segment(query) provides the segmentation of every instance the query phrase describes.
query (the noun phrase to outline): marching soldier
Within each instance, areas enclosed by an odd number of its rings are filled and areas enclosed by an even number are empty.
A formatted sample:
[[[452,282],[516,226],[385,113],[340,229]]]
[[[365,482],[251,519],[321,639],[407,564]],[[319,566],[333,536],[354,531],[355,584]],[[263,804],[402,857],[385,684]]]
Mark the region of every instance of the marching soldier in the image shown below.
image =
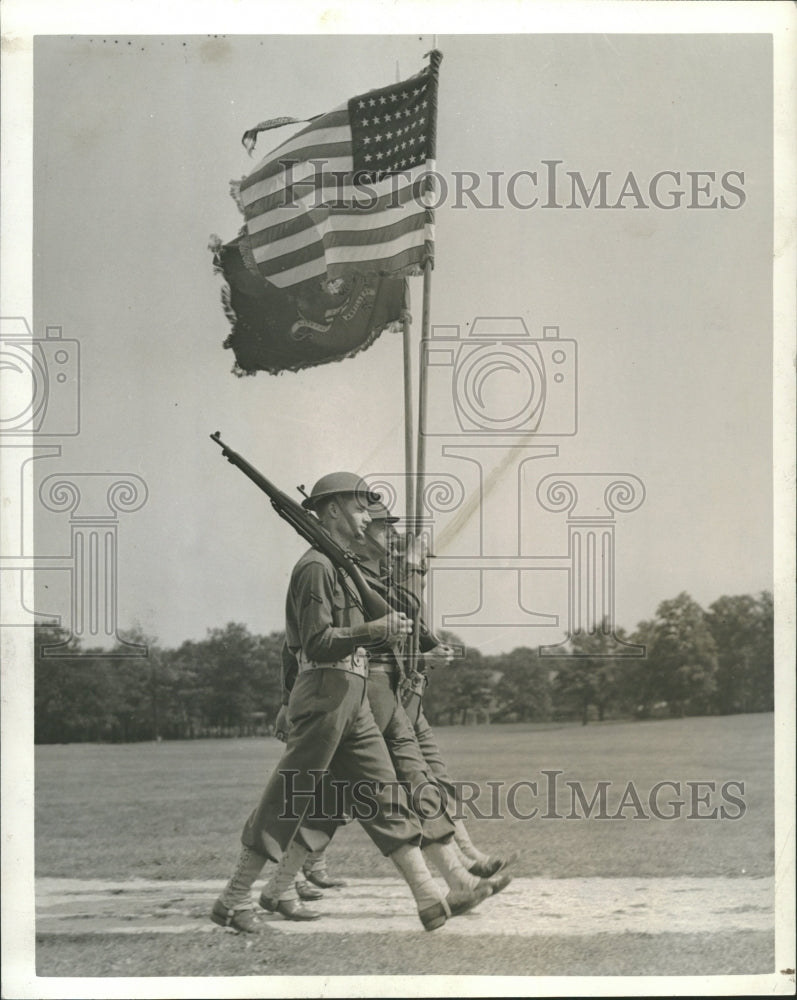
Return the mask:
[[[423,754],[399,698],[403,673],[403,655],[395,645],[382,644],[369,650],[367,695],[375,721],[383,735],[398,778],[409,789],[411,806],[421,821],[423,833],[422,846],[425,855],[442,874],[455,898],[457,893],[477,890],[484,898],[505,888],[512,879],[506,875],[487,878],[466,869],[473,863],[470,859],[465,860],[455,841],[457,821],[447,803],[454,804],[454,798],[448,799]],[[365,529],[363,542],[354,542],[353,548],[360,557],[360,565],[370,585],[397,608],[403,599],[383,578],[383,562],[387,547],[387,532],[397,520],[381,502],[369,504],[370,523]],[[283,650],[283,683],[288,692],[297,673],[289,653]],[[340,823],[337,819],[309,821],[332,837]],[[425,630],[421,642],[422,648],[431,649],[438,644]],[[313,855],[323,862],[325,851]],[[496,876],[501,866],[496,865],[490,875]],[[456,914],[456,904],[452,904],[452,912]]]
[[[422,579],[426,571],[425,553],[416,553],[413,537],[409,535],[401,561],[394,557],[399,537],[393,526],[399,519],[391,515],[386,506],[376,503],[369,507],[371,522],[365,532],[365,547],[373,561],[379,559],[382,576],[388,580],[387,586],[401,593],[405,609],[420,620],[419,651],[429,656],[450,662],[452,650],[439,643],[423,624],[422,609]],[[399,696],[414,732],[417,744],[434,781],[442,787],[450,803],[461,806],[459,787],[453,783],[422,707],[423,694],[428,682],[426,674],[413,668],[406,673],[401,682]],[[468,871],[477,878],[492,879],[512,861],[511,856],[485,854],[474,845],[462,820],[453,817],[454,842]],[[372,655],[371,672],[374,669]]]
[[[504,857],[484,855],[474,847],[461,819],[456,818],[456,788],[447,776],[441,755],[428,724],[420,729],[423,745],[417,736],[399,699],[407,678],[401,656],[386,644],[370,649],[367,688],[368,698],[375,720],[385,739],[397,776],[411,790],[410,800],[424,827],[424,852],[440,871],[454,893],[466,888],[494,893],[502,890],[511,880],[507,874],[499,875],[508,862]],[[365,528],[363,541],[352,546],[360,557],[360,565],[369,583],[394,607],[418,606],[417,597],[395,583],[386,564],[395,533],[392,525],[398,521],[380,501],[369,505],[370,524]],[[283,697],[285,702],[296,675],[296,665],[283,649]],[[434,650],[444,657],[450,650],[439,646],[437,639],[421,626],[420,649],[426,652]],[[332,838],[339,822],[330,818],[319,823]],[[411,557],[403,566],[405,576],[417,568]],[[286,723],[282,711],[278,717],[277,730]],[[313,856],[322,864],[326,853],[322,851]],[[411,680],[417,688],[417,675]]]
[[[302,879],[296,878],[296,888],[299,899],[307,901],[322,899],[324,894],[322,890],[342,887],[347,884],[345,880],[330,875],[327,869],[326,849],[310,852],[302,867]],[[298,673],[298,663],[284,642],[281,654],[281,669],[282,703],[275,721],[274,736],[283,742],[287,742],[287,731],[289,726],[287,714],[290,693]],[[351,817],[347,816],[345,822],[351,821]]]
[[[403,652],[384,644],[370,651],[367,694],[375,720],[383,734],[398,777],[410,789],[412,806],[418,814],[424,829],[424,852],[438,869],[454,894],[468,889],[489,895],[501,891],[512,880],[506,875],[483,879],[480,874],[468,871],[456,846],[456,821],[447,805],[448,799],[422,752],[400,699],[401,686],[405,668]],[[394,607],[401,608],[402,598],[392,580],[384,578],[384,562],[388,549],[388,534],[397,520],[382,502],[369,504],[370,522],[364,533],[364,540],[353,545],[369,583]],[[421,639],[421,648],[430,649],[437,647],[437,640],[423,628]],[[497,875],[497,865],[491,875]]]
[[[423,927],[430,931],[442,926],[452,911],[464,912],[485,898],[483,892],[464,889],[446,899],[429,872],[420,849],[422,827],[397,780],[387,749],[365,696],[367,661],[366,647],[411,634],[412,622],[406,615],[391,611],[379,619],[366,622],[358,593],[324,553],[312,547],[300,558],[292,573],[286,604],[286,642],[299,667],[288,705],[289,728],[286,748],[242,834],[243,849],[236,869],[210,913],[212,921],[249,934],[260,929],[252,907],[251,888],[268,858],[279,863],[260,897],[260,905],[289,919],[315,919],[320,915],[306,909],[297,897],[294,880],[311,852],[324,848],[329,834],[313,825],[309,804],[314,800],[319,775],[327,771],[343,786],[347,811],[353,811],[354,785],[368,783],[374,810],[356,816],[378,849],[392,860],[412,891]],[[302,506],[314,511],[333,540],[345,549],[362,539],[370,518],[362,480],[350,473],[334,473],[319,480]]]

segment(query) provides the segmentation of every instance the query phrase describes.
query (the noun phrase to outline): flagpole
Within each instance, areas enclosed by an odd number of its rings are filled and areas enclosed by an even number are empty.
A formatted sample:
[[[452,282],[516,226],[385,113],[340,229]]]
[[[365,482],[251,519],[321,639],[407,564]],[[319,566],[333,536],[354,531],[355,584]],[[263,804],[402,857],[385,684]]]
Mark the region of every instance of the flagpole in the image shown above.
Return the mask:
[[[432,260],[431,255],[427,253],[423,275],[423,292],[421,345],[419,368],[418,427],[414,514],[415,518],[414,533],[420,539],[424,505],[423,497],[425,486],[427,396],[428,392],[426,355],[430,329],[430,313]],[[431,71],[436,75],[443,55],[437,49],[437,36],[433,35],[433,50],[429,54]],[[436,129],[436,119],[437,113],[435,92],[435,98],[432,104],[430,119],[433,130],[433,142]]]
[[[413,420],[412,373],[411,316],[406,310],[403,316],[403,365],[404,387],[404,415],[405,437],[404,443],[405,455],[405,479],[406,531],[414,530],[415,509],[413,492],[414,470],[414,443]]]
[[[408,308],[402,316],[404,403],[404,416],[405,438],[404,442],[405,460],[405,509],[406,531],[412,531],[414,526],[414,498],[413,493],[414,461],[414,443],[413,420],[411,318]],[[395,78],[397,83],[401,82],[400,63],[396,59]],[[407,295],[410,287],[407,282]]]
[[[408,542],[410,530],[416,542],[416,558],[423,553],[420,546],[425,471],[425,440],[427,388],[426,344],[429,338],[429,328],[431,281],[431,259],[427,257],[423,274],[423,294],[421,344],[419,371],[417,462],[415,481],[416,488],[413,520],[408,522]],[[420,656],[419,644],[421,608],[414,621],[409,645],[411,669],[417,670]]]
[[[425,485],[426,441],[426,423],[428,387],[426,357],[426,346],[429,340],[431,288],[431,259],[426,259],[423,277],[423,296],[421,342],[419,370],[419,393],[418,424],[415,507],[415,534],[420,536],[421,522],[423,514],[423,497]]]
[[[417,542],[421,542],[421,529],[424,507],[426,449],[426,428],[428,385],[426,356],[428,342],[430,338],[430,321],[432,256],[427,254],[424,266],[420,352],[419,368],[418,403],[418,431],[416,455],[415,498],[411,529]],[[420,604],[410,639],[410,665],[413,670],[418,670],[420,655],[420,620],[423,603]],[[431,67],[435,73],[442,57],[437,50],[437,37],[435,34],[430,59]],[[436,130],[436,102],[432,109],[432,122]],[[422,556],[422,549],[419,543],[416,551],[418,555]]]
[[[413,533],[420,544],[424,504],[426,452],[426,426],[428,387],[426,355],[430,332],[430,318],[432,259],[428,254],[424,265],[421,334],[419,368],[418,413],[418,432],[416,456],[415,502],[414,509],[415,520]],[[413,669],[418,669],[420,660],[420,608],[413,626],[410,645],[411,655],[410,663]],[[437,51],[437,38],[435,34],[433,42],[433,50],[430,54],[432,68],[438,67],[441,56]],[[417,553],[422,556],[422,549],[419,543]]]

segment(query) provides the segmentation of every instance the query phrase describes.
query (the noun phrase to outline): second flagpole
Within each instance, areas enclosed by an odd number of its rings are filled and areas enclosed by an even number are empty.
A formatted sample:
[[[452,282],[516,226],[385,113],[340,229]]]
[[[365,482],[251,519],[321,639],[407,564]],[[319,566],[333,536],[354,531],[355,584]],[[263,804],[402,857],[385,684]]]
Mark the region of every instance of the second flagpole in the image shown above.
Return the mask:
[[[405,515],[407,532],[414,531],[414,523],[415,515],[413,482],[415,461],[414,450],[412,379],[412,365],[411,314],[409,309],[405,309],[402,318],[404,403],[404,426],[405,430],[404,441],[405,475]],[[401,79],[399,61],[397,59],[395,70],[397,84]],[[409,296],[409,286],[406,278],[407,294]]]
[[[423,295],[422,322],[419,363],[418,430],[416,461],[414,516],[412,521],[408,522],[408,532],[412,531],[417,555],[422,556],[421,532],[422,518],[424,506],[423,500],[425,484],[425,440],[427,397],[427,380],[426,345],[429,338],[431,289],[431,259],[427,258],[424,268],[423,279]],[[420,607],[411,634],[410,661],[413,669],[418,669],[420,628]]]
[[[418,427],[414,513],[415,517],[414,534],[420,537],[424,503],[426,447],[426,428],[428,387],[426,357],[426,349],[429,338],[431,293],[431,260],[427,258],[424,269],[423,280],[423,295],[422,322],[419,367]]]
[[[414,462],[413,406],[412,391],[412,355],[411,332],[411,316],[407,309],[403,316],[403,363],[404,385],[404,417],[405,435],[404,439],[405,457],[405,511],[407,531],[414,531],[414,494],[413,490]]]

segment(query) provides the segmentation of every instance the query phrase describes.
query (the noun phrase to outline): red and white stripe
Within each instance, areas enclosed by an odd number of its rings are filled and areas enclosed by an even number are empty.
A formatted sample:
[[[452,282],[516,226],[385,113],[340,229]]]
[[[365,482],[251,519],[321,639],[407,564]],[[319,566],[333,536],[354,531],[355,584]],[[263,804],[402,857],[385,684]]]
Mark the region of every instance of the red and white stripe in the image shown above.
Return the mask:
[[[369,182],[366,186],[352,184],[354,169],[363,170],[355,161],[348,105],[344,105],[315,120],[271,152],[241,184],[240,192],[254,258],[263,277],[279,288],[289,288],[308,279],[325,276],[332,279],[354,273],[399,276],[418,272],[430,251],[434,236],[429,174],[435,167],[432,159]],[[292,161],[289,167],[280,161]]]

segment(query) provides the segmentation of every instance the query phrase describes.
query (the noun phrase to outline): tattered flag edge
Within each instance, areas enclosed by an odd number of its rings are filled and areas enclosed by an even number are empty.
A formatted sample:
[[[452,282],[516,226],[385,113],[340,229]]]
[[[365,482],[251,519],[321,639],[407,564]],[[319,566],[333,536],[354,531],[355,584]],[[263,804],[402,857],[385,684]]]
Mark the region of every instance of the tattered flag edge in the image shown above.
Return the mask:
[[[387,332],[395,333],[402,331],[404,322],[411,322],[410,312],[405,310],[401,317],[371,331],[366,340],[347,353],[317,361],[311,361],[289,365],[283,365],[278,368],[265,365],[249,369],[242,368],[237,359],[230,371],[237,377],[254,376],[260,371],[264,371],[271,375],[279,375],[285,372],[296,372],[346,360],[357,355],[371,346],[382,333]],[[223,310],[232,330],[221,346],[234,350],[234,340],[238,332],[239,318],[232,305],[232,291],[220,262],[221,238],[214,234],[210,239],[208,247],[213,255],[213,272],[222,278],[220,298]],[[245,233],[245,226],[239,234]]]

